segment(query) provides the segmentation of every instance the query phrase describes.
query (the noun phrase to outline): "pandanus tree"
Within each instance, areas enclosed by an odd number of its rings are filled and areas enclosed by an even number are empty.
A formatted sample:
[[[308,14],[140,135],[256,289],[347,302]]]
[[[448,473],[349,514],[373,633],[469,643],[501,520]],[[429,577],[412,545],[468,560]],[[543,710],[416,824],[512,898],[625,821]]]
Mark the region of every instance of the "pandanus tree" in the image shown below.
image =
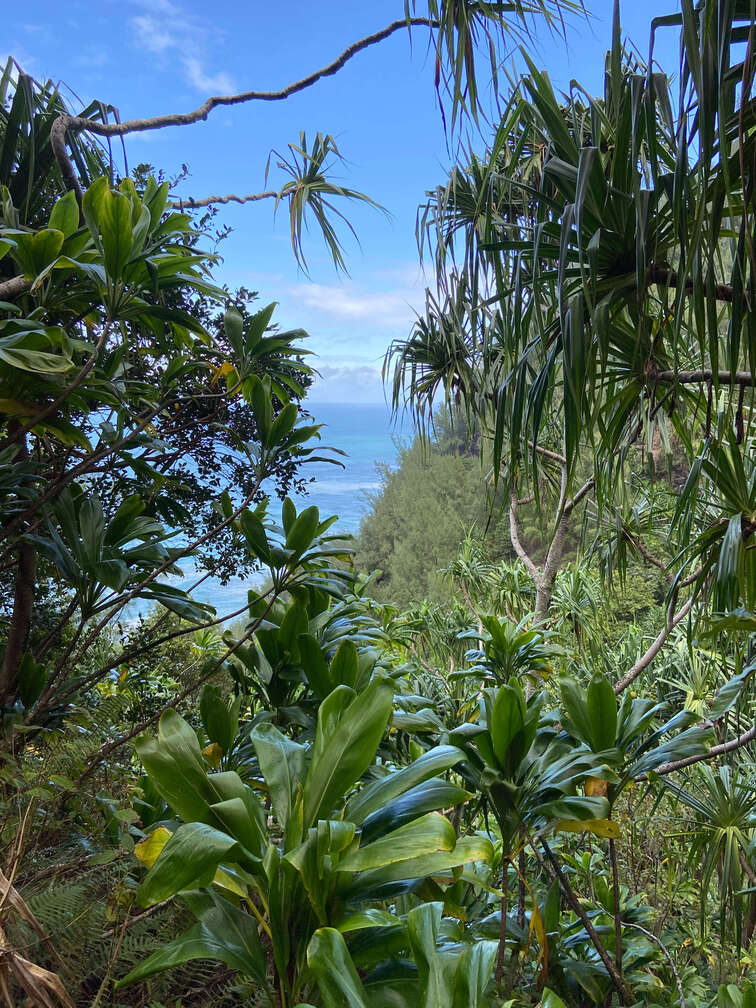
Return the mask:
[[[604,94],[595,98],[573,83],[569,94],[557,96],[548,77],[524,55],[528,72],[515,84],[490,148],[452,171],[446,184],[431,192],[418,224],[425,242],[433,251],[439,285],[409,338],[395,343],[386,359],[397,403],[408,402],[421,419],[441,399],[457,403],[480,423],[493,451],[493,476],[507,491],[512,545],[535,582],[535,618],[545,619],[564,550],[567,527],[584,499],[617,518],[623,551],[671,571],[670,625],[684,588],[711,602],[716,612],[751,606],[754,583],[754,396],[756,357],[750,302],[754,268],[751,55],[752,11],[749,4],[702,0],[652,24],[650,63],[642,65],[623,48],[617,3],[612,48],[607,55]],[[668,549],[657,558],[622,515],[628,507],[626,476],[643,448],[653,455],[670,447],[672,440],[690,475],[668,531]],[[552,515],[545,555],[536,563],[520,542],[517,509],[532,497]],[[659,31],[680,30],[681,58],[676,111],[667,79],[653,64],[653,41]]]

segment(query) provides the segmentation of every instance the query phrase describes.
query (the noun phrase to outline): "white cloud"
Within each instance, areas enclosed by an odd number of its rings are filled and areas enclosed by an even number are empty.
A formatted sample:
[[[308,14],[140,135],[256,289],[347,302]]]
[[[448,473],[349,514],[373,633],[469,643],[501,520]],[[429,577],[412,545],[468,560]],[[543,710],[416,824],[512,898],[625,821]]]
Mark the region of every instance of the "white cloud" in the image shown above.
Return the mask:
[[[233,80],[228,73],[214,70],[213,64],[221,61],[220,51],[223,35],[208,21],[188,12],[171,0],[132,0],[132,6],[144,11],[131,17],[129,22],[137,44],[141,48],[158,56],[175,60],[182,69],[185,80],[193,89],[202,94],[233,93],[235,89]]]
[[[351,364],[342,362],[326,363],[318,360],[317,367],[319,375],[308,394],[308,402],[316,403],[347,402],[384,402],[384,397],[380,367],[370,364]]]
[[[235,88],[231,77],[226,73],[222,72],[214,74],[208,74],[204,68],[201,61],[195,56],[188,55],[182,58],[188,81],[199,91],[208,94],[229,94],[234,92]]]
[[[421,285],[396,287],[386,290],[370,290],[353,284],[339,285],[328,285],[308,283],[295,285],[290,292],[294,299],[307,308],[332,318],[348,321],[358,321],[371,327],[385,329],[400,327],[404,329],[412,325],[417,313],[423,311],[425,283]]]

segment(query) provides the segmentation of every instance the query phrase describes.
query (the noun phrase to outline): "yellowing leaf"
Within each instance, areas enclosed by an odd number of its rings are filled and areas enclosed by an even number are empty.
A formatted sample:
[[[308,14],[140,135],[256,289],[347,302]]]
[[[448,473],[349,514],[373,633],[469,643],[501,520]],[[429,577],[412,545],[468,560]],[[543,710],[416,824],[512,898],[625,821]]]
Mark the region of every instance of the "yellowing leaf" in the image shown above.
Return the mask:
[[[607,781],[594,777],[588,777],[585,782],[584,791],[586,796],[593,797],[606,797],[608,785]]]
[[[228,374],[236,372],[234,367],[229,361],[225,361],[217,368],[212,367],[213,373],[213,377],[211,380],[211,386],[214,386],[220,378],[224,377]]]
[[[586,820],[559,820],[556,825],[556,830],[577,833],[588,832],[601,837],[611,839],[618,839],[620,835],[619,826],[616,822],[606,819],[588,819]]]
[[[222,749],[217,743],[213,742],[204,748],[202,751],[203,756],[212,767],[217,770],[220,764],[223,753]]]
[[[154,864],[172,834],[166,827],[159,826],[146,838],[138,843],[134,848],[134,854],[147,868],[151,868]]]

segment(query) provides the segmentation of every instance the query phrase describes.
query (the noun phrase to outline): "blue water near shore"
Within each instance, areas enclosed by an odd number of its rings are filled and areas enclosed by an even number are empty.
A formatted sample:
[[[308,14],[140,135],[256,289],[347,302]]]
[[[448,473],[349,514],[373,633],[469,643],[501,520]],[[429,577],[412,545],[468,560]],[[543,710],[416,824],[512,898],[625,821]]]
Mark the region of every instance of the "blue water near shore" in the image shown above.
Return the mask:
[[[398,421],[392,417],[389,408],[382,404],[307,404],[316,424],[323,424],[320,445],[337,448],[346,453],[345,457],[335,456],[342,464],[317,463],[307,464],[302,471],[309,480],[305,493],[293,496],[298,511],[313,503],[318,506],[322,518],[337,514],[340,518],[332,530],[352,534],[357,533],[362,518],[369,508],[369,495],[380,489],[380,476],[376,467],[379,462],[392,467],[397,464],[399,445],[411,439],[412,432],[410,420]],[[256,582],[234,577],[227,585],[208,579],[192,593],[197,600],[215,607],[219,615],[241,608],[245,603],[248,591]],[[197,576],[186,561],[181,565],[185,576],[174,583],[187,589]],[[280,502],[273,496],[270,509],[277,520],[280,515]]]
[[[379,462],[391,466],[397,462],[398,444],[410,436],[410,427],[406,420],[402,425],[392,418],[389,408],[382,404],[322,404],[309,407],[316,422],[324,425],[321,434],[321,444],[345,451],[346,457],[337,456],[344,467],[323,463],[314,463],[303,470],[312,481],[307,488],[308,502],[318,506],[322,516],[337,514],[340,519],[333,528],[350,533],[357,533],[362,518],[369,506],[368,495],[380,489],[380,477],[376,467]],[[303,497],[296,501],[299,510]]]

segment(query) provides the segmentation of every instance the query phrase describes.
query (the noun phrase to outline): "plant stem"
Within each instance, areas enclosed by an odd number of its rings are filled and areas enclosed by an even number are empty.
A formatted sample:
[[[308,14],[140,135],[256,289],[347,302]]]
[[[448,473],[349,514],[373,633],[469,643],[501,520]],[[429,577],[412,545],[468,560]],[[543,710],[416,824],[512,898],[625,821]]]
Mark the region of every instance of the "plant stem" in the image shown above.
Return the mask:
[[[613,884],[614,921],[615,931],[615,959],[618,975],[622,977],[623,966],[622,965],[622,928],[617,854],[615,841],[609,838],[609,851],[612,868]]]
[[[500,989],[503,980],[504,962],[506,947],[507,919],[507,901],[508,867],[509,861],[507,857],[503,857],[502,876],[501,919],[495,978],[496,987]]]
[[[568,880],[558,863],[546,840],[542,838],[541,843],[544,851],[556,875],[563,893],[571,907],[581,920],[608,973],[610,978],[620,997],[621,1002],[625,1005],[633,1004],[633,998],[622,977],[618,972],[614,963],[604,947],[598,934],[586,912],[581,905]]]

